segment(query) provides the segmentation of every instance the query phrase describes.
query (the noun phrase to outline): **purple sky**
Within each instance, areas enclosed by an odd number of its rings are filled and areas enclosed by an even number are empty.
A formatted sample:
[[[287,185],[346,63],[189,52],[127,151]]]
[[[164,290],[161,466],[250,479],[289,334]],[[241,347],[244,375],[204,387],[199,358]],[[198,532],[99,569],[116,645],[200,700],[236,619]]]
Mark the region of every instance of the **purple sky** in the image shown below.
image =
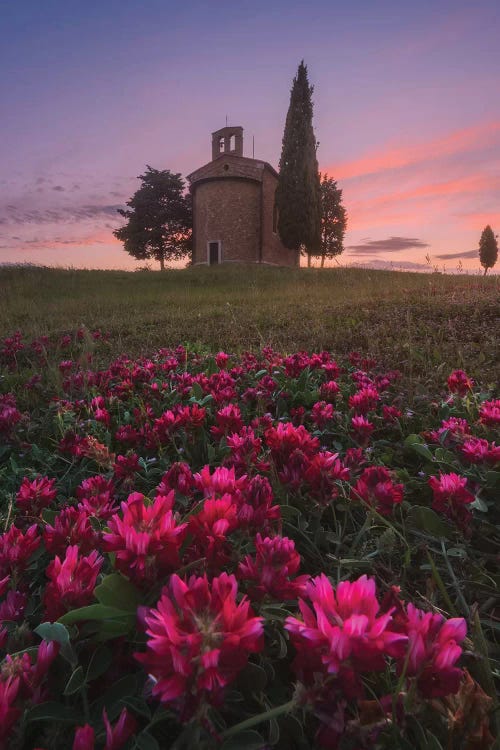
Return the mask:
[[[65,0],[19,0],[3,8],[0,29],[0,100],[2,105],[0,151],[0,262],[31,262],[79,267],[134,268],[137,264],[111,235],[121,221],[116,212],[136,190],[145,165],[187,174],[211,159],[210,133],[228,122],[245,127],[244,155],[251,156],[254,135],[256,155],[277,167],[292,78],[304,57],[314,89],[314,123],[320,168],[339,181],[350,220],[341,262],[421,269],[428,253],[434,266],[478,270],[478,238],[487,222],[500,233],[500,3],[496,0],[460,1],[350,0],[221,2],[161,0],[91,0],[83,4]]]

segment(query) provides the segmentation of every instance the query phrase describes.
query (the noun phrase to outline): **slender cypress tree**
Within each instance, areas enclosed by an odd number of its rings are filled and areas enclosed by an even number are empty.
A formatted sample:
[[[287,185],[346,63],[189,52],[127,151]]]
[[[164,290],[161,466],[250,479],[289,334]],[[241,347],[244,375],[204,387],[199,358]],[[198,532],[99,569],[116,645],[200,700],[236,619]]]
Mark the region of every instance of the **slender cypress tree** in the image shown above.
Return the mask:
[[[487,225],[483,231],[480,239],[479,250],[480,262],[484,269],[484,275],[486,275],[487,271],[495,265],[498,257],[498,247],[497,240],[490,225]]]
[[[282,150],[279,167],[280,174],[276,195],[276,203],[278,211],[278,231],[284,245],[290,249],[306,251],[310,266],[311,255],[321,255],[321,196],[316,149],[317,145],[312,124],[313,108],[312,100],[313,86],[309,85],[306,66],[302,60],[293,83],[282,143]]]

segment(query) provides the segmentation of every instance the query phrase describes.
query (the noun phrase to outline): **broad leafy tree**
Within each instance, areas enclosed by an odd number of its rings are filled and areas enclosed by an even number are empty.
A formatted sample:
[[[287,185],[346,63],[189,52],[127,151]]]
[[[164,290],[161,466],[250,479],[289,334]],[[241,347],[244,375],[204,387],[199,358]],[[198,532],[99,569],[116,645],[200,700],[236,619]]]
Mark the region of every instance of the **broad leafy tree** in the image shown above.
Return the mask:
[[[347,214],[342,202],[342,190],[337,187],[337,183],[326,174],[320,175],[321,201],[321,267],[324,266],[325,259],[331,259],[343,252],[343,243],[347,222]]]
[[[484,275],[486,275],[487,271],[495,265],[498,257],[498,248],[497,239],[490,225],[487,225],[482,233],[479,244],[479,252],[480,262],[484,269]]]
[[[165,270],[165,261],[184,258],[191,250],[192,226],[192,208],[190,195],[185,193],[185,185],[180,173],[173,173],[168,170],[156,170],[148,165],[146,172],[137,178],[143,181],[141,186],[127,203],[128,210],[118,209],[118,213],[127,219],[127,223],[112,234],[125,244],[123,249],[138,260],[154,259],[159,262],[161,270]]]
[[[311,255],[319,255],[321,246],[321,205],[320,184],[316,151],[317,144],[312,125],[313,108],[312,99],[313,87],[309,85],[306,65],[302,60],[293,83],[282,143],[282,150],[279,168],[279,180],[276,192],[276,201],[278,212],[278,231],[284,246],[307,253],[310,265]]]

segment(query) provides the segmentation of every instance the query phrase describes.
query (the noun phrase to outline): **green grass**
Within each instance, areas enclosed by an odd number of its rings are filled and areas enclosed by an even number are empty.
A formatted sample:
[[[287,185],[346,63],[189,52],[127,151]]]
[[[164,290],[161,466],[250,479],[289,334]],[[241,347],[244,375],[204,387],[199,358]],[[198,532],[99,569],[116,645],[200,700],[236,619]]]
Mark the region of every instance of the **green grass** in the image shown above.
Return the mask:
[[[158,347],[187,343],[210,349],[234,352],[271,345],[281,352],[327,349],[343,354],[355,349],[379,357],[386,366],[398,367],[417,385],[441,382],[450,369],[461,367],[485,384],[494,382],[498,370],[499,277],[455,276],[341,268],[327,269],[285,269],[234,266],[139,273],[52,269],[27,266],[0,268],[0,336],[5,336],[20,328],[28,339],[44,334],[57,335],[84,325],[91,329],[98,328],[111,333],[111,356],[125,352],[132,355],[149,352]]]

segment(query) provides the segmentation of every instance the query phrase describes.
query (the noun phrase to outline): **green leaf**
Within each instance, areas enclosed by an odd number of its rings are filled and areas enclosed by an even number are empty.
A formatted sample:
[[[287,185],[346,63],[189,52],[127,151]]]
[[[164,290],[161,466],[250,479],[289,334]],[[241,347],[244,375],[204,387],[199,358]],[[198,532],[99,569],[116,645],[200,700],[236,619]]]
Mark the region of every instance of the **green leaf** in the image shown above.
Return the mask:
[[[63,705],[55,701],[51,701],[40,704],[38,704],[30,708],[26,716],[27,721],[31,722],[36,721],[42,721],[61,722],[71,724],[78,723],[82,719],[80,712],[71,707]]]
[[[249,663],[241,675],[241,685],[245,687],[245,691],[258,692],[263,691],[267,683],[267,676],[265,670],[261,667],[253,663]]]
[[[58,622],[53,623],[47,622],[43,622],[33,630],[46,642],[57,641],[60,645],[60,655],[73,666],[75,666],[77,662],[77,657],[71,645],[69,633],[66,627],[62,624]]]
[[[486,486],[489,488],[493,488],[500,485],[500,472],[496,471],[488,471],[485,476]]]
[[[74,671],[69,679],[63,692],[63,694],[67,696],[72,695],[78,692],[85,684],[85,675],[82,667],[78,666]]]
[[[205,394],[199,383],[195,382],[192,386],[191,391],[195,400],[200,401],[204,398]]]
[[[410,447],[416,444],[423,444],[424,442],[423,438],[419,435],[414,433],[407,436],[404,442],[405,447]]]
[[[434,456],[435,460],[440,463],[451,464],[455,462],[456,456],[451,452],[440,447],[437,447]]]
[[[112,573],[104,578],[100,585],[96,586],[94,594],[100,604],[116,608],[123,611],[130,612],[136,612],[140,599],[140,594],[133,584],[119,573]]]
[[[91,710],[91,719],[99,721],[101,718],[103,708],[105,708],[110,715],[114,707],[122,705],[122,701],[135,694],[142,689],[144,682],[144,678],[137,674],[129,674],[118,680],[92,703]]]
[[[432,536],[450,538],[454,535],[451,527],[430,508],[418,505],[411,507],[406,517],[406,524],[411,528],[427,532]]]
[[[128,708],[136,715],[142,716],[149,722],[151,718],[151,711],[146,701],[139,697],[134,696],[130,696],[122,700],[123,705]]]
[[[309,377],[310,375],[310,369],[308,365],[301,373],[297,381],[297,391],[304,391]]]
[[[253,730],[245,730],[227,739],[221,747],[221,750],[261,750],[266,744],[264,740],[260,734]]]
[[[58,622],[67,625],[72,624],[86,620],[113,620],[128,623],[131,621],[133,625],[135,615],[131,614],[130,611],[125,611],[116,607],[106,606],[102,604],[93,604],[72,610],[61,617]]]
[[[146,731],[144,731],[135,737],[135,747],[141,750],[161,750],[160,746],[158,742],[155,737]]]
[[[206,366],[205,373],[208,376],[212,375],[218,372],[220,370],[219,369],[216,362],[214,357],[209,357],[206,362]]]
[[[469,504],[469,507],[477,510],[484,513],[488,511],[488,506],[486,502],[481,498],[477,496],[476,496],[474,501],[473,502]]]
[[[432,461],[434,456],[426,444],[415,443],[410,446],[412,451],[416,453],[421,456],[427,460]]]
[[[93,653],[88,666],[86,676],[86,681],[90,681],[96,679],[105,673],[111,665],[113,659],[112,652],[105,646],[99,646]]]

